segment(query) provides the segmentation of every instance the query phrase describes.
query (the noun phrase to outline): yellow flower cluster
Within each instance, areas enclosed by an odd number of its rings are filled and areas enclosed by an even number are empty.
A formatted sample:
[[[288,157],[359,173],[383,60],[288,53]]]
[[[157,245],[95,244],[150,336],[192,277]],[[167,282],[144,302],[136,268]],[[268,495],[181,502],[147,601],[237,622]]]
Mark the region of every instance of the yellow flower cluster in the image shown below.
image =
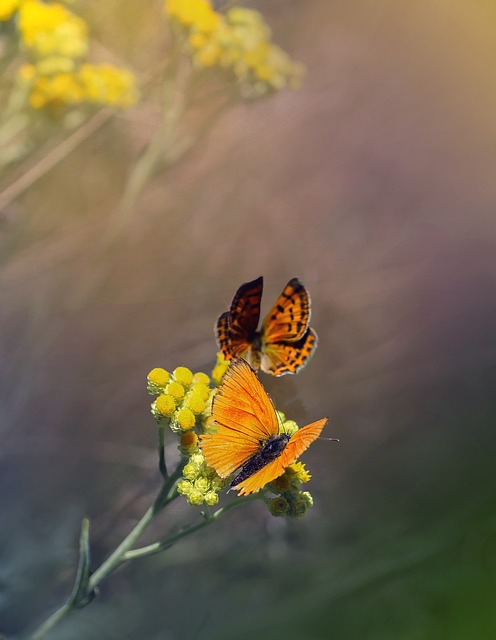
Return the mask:
[[[271,42],[271,32],[260,13],[254,10],[238,7],[231,7],[224,15],[216,11],[209,0],[165,0],[165,11],[170,20],[181,28],[185,34],[188,50],[195,65],[200,68],[219,67],[231,73],[238,80],[242,94],[248,97],[256,97],[286,88],[297,89],[304,71],[302,65],[294,62],[286,52]]]
[[[160,426],[169,426],[179,437],[179,450],[186,463],[183,469],[183,478],[178,484],[177,490],[192,505],[215,505],[219,499],[218,492],[225,486],[225,481],[216,474],[215,470],[207,466],[202,453],[198,446],[198,432],[203,433],[212,428],[211,403],[214,390],[210,388],[210,377],[202,372],[193,373],[186,367],[177,367],[171,374],[162,368],[155,368],[149,373],[147,387],[150,394],[158,396],[152,404],[152,413]]]
[[[136,102],[138,95],[135,77],[128,69],[117,67],[111,64],[92,64],[82,61],[88,50],[88,31],[86,23],[59,2],[43,2],[39,0],[0,0],[0,20],[8,20],[16,16],[16,25],[21,45],[30,61],[18,69],[18,83],[27,94],[30,106],[35,109],[50,107],[58,109],[62,107],[85,104],[102,105],[124,108],[131,106]]]
[[[128,107],[134,104],[137,98],[137,91],[133,74],[126,69],[109,64],[82,64],[75,70],[65,70],[52,66],[48,69],[46,63],[52,63],[55,59],[47,59],[37,64],[25,64],[19,70],[19,80],[29,86],[29,105],[37,110],[48,106],[55,107],[61,107],[86,103],[97,105],[107,105],[117,107]]]
[[[222,351],[217,352],[217,361],[212,372],[212,379],[215,384],[218,385],[221,383],[223,377],[229,366],[230,361],[226,360]]]
[[[6,21],[10,19],[18,9],[21,2],[21,0],[2,0],[0,3],[0,21]]]
[[[150,409],[161,429],[167,425],[180,438],[178,447],[184,462],[182,477],[177,486],[178,493],[184,496],[189,504],[199,506],[203,505],[214,506],[219,500],[219,492],[228,484],[229,480],[221,478],[214,469],[208,466],[198,443],[200,433],[215,433],[217,426],[212,416],[212,402],[216,389],[229,365],[219,353],[217,361],[212,373],[212,379],[202,372],[194,373],[186,367],[178,367],[171,373],[161,368],[155,368],[148,374],[147,387],[150,394],[157,396]],[[303,463],[295,462],[288,467],[282,475],[274,480],[265,488],[277,497],[266,496],[265,500],[269,510],[274,516],[302,517],[313,504],[312,495],[308,492],[301,491],[300,486],[310,480],[311,476]],[[277,411],[281,433],[286,433],[291,436],[299,429],[295,421],[286,419],[284,412]]]
[[[27,50],[37,57],[60,56],[73,59],[82,57],[87,53],[88,45],[88,37],[86,23],[60,3],[46,3],[39,0],[24,0],[19,6],[18,27],[22,41]]]
[[[175,433],[180,434],[194,429],[197,423],[197,418],[203,414],[207,408],[211,393],[209,385],[210,379],[207,375],[201,372],[193,374],[189,368],[180,366],[175,369],[172,374],[161,368],[155,368],[148,375],[148,392],[158,396],[151,406],[152,413],[158,422],[169,426]]]
[[[189,504],[199,506],[205,504],[209,506],[214,506],[219,500],[219,491],[224,488],[226,481],[218,476],[214,469],[207,466],[201,450],[195,449],[191,454],[187,463],[183,469],[183,479],[179,482],[177,487],[178,493],[185,497]]]
[[[304,463],[296,462],[289,466],[281,476],[269,484],[269,489],[278,496],[267,501],[267,505],[271,514],[281,517],[282,516],[297,518],[304,516],[306,512],[313,504],[313,498],[309,492],[300,490],[301,484],[307,482],[311,479],[311,475],[306,468]]]

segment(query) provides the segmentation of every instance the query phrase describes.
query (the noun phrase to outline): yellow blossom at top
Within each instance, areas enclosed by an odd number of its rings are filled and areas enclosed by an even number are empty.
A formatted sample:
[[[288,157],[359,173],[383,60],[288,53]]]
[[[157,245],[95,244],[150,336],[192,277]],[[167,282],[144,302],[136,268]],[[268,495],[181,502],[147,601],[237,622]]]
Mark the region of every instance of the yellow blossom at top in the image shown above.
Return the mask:
[[[162,368],[155,368],[150,371],[147,378],[149,382],[157,387],[162,388],[169,382],[170,376],[169,372],[168,372]]]
[[[188,386],[192,383],[193,379],[193,374],[189,368],[182,366],[178,366],[173,372],[173,376],[175,380],[184,386]]]
[[[308,482],[311,478],[311,474],[306,468],[305,464],[301,462],[295,462],[289,466],[286,470],[287,474],[296,476],[299,481],[303,483]]]
[[[0,0],[0,21],[5,21],[9,20],[18,8],[20,4],[20,0]]]
[[[77,58],[86,54],[88,46],[87,28],[86,23],[61,4],[56,2],[48,4],[37,0],[24,0],[19,8],[19,22],[18,26],[24,46],[37,56],[61,55],[71,58]]]
[[[208,375],[202,372],[196,372],[193,377],[193,383],[200,383],[208,386],[210,379]]]
[[[303,73],[303,66],[292,61],[289,55],[271,41],[271,31],[260,13],[251,9],[240,7],[232,7],[224,13],[216,12],[208,0],[165,0],[165,11],[171,21],[177,23],[185,33],[185,41],[194,64],[200,68],[205,68],[217,66],[234,74],[238,81],[243,94],[254,97],[287,87],[293,89],[298,88],[299,81]]]
[[[208,33],[212,32],[218,25],[220,21],[220,17],[212,7],[211,3],[207,0],[165,0],[165,10],[167,14],[185,26],[192,28],[199,32]]]

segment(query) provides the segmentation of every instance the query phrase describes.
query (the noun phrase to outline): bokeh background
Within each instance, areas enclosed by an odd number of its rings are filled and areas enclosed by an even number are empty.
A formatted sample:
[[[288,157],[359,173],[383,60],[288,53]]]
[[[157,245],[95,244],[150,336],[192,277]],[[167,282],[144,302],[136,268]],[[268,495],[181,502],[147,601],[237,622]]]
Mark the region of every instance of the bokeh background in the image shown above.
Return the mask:
[[[278,43],[308,67],[302,91],[282,93],[264,101],[233,106],[193,151],[150,183],[133,218],[102,254],[100,242],[116,210],[129,167],[152,131],[157,115],[153,105],[143,104],[108,121],[3,212],[0,229],[0,350],[1,436],[0,632],[17,639],[64,601],[72,586],[81,517],[91,517],[94,565],[105,558],[143,513],[159,485],[155,461],[155,428],[144,383],[150,368],[184,365],[209,372],[216,356],[212,325],[241,282],[265,276],[264,311],[292,276],[301,276],[311,293],[319,348],[311,364],[299,376],[264,380],[279,407],[302,424],[327,414],[339,443],[317,442],[303,458],[314,475],[310,486],[316,505],[302,521],[276,520],[255,502],[165,553],[127,566],[106,581],[97,600],[51,633],[53,640],[175,639],[401,640],[494,638],[496,634],[496,477],[495,470],[496,170],[495,5],[487,0],[353,0],[274,0],[250,4],[264,12]],[[78,5],[96,40],[141,72],[160,55],[159,4],[85,1]],[[195,509],[177,501],[146,536],[149,541],[197,517]]]

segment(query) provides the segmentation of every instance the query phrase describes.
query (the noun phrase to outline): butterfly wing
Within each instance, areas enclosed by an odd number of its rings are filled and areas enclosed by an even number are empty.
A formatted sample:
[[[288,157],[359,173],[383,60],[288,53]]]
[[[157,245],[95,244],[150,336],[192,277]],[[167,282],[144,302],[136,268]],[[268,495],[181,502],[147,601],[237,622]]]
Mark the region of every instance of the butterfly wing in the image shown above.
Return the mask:
[[[280,457],[283,467],[286,468],[302,455],[303,452],[309,447],[312,442],[319,437],[323,429],[328,422],[328,418],[322,418],[298,430],[290,439],[286,447],[283,451]]]
[[[289,281],[270,312],[265,318],[262,328],[262,352],[260,366],[262,370],[273,375],[278,376],[288,373],[296,373],[304,367],[315,351],[317,344],[317,334],[309,326],[311,311],[310,297],[302,282],[297,277]]]
[[[262,370],[275,376],[279,376],[289,373],[296,373],[306,366],[315,352],[318,342],[318,338],[316,333],[313,329],[309,328],[300,340],[293,342],[283,342],[265,343],[261,357],[261,365]]]
[[[271,310],[264,320],[262,330],[263,338],[266,343],[283,342],[290,342],[297,341],[303,338],[308,328],[311,315],[310,297],[302,282],[297,278],[293,278],[287,284]]]
[[[232,362],[215,394],[212,407],[212,415],[218,426],[217,433],[201,435],[200,444],[208,465],[213,467],[221,477],[226,477],[243,465],[260,450],[262,442],[279,433],[279,425],[274,405],[253,370],[247,362],[239,358]]]
[[[246,495],[257,492],[270,482],[283,474],[285,469],[280,456],[269,463],[261,469],[238,484],[233,487],[233,489],[237,490],[239,495]]]
[[[279,457],[272,461],[264,467],[234,487],[239,493],[239,495],[246,495],[257,492],[267,484],[271,482],[283,474],[285,469],[301,456],[314,440],[318,438],[327,422],[329,418],[323,418],[300,429],[293,435]]]
[[[216,329],[217,342],[224,356],[228,360],[241,356],[245,356],[251,349],[251,343],[256,333],[260,315],[260,307],[263,288],[263,276],[255,280],[241,285],[234,296],[229,312],[222,313],[217,322]],[[256,357],[252,362],[256,366]]]

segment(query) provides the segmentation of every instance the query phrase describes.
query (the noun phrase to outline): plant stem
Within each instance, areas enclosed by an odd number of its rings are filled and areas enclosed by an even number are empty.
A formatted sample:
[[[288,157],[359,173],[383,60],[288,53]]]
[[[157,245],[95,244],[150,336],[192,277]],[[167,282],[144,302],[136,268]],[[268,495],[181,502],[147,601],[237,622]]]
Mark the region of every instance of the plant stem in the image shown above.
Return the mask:
[[[160,553],[170,547],[178,541],[183,538],[211,524],[219,519],[232,509],[252,500],[261,499],[262,495],[257,494],[247,497],[241,497],[234,500],[218,510],[198,524],[189,527],[168,538],[144,547],[127,551],[124,555],[124,560],[126,561]]]
[[[74,609],[68,602],[61,607],[45,621],[41,624],[35,632],[30,636],[30,640],[39,640],[44,637],[46,633],[54,627]]]
[[[183,465],[181,462],[172,475],[167,478],[154,502],[134,528],[115,550],[100,566],[92,575],[88,583],[87,592],[88,596],[116,569],[126,561],[125,554],[135,544],[158,513],[178,495],[175,489],[176,482],[182,472]],[[45,621],[38,628],[30,637],[30,640],[40,640],[49,631],[70,613],[78,608],[69,600]]]
[[[162,475],[165,480],[168,476],[167,468],[165,458],[165,444],[164,446],[165,432],[164,425],[158,424],[158,444],[159,464],[159,468]]]

